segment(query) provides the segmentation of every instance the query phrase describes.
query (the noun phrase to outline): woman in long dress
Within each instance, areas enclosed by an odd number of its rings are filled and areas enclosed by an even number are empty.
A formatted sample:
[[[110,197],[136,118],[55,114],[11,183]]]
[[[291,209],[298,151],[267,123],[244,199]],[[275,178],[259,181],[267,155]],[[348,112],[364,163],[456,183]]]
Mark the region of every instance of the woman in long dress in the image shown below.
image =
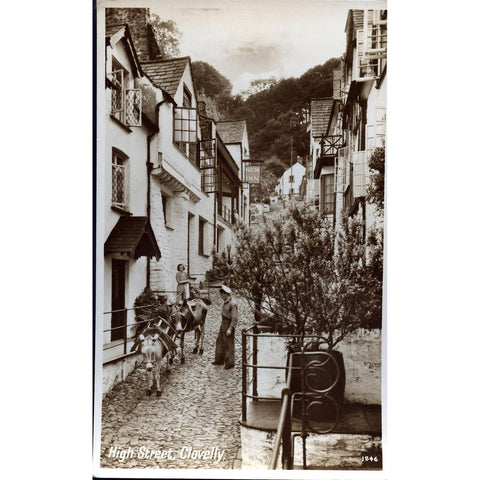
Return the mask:
[[[178,303],[184,303],[182,302],[190,297],[189,284],[187,273],[185,272],[185,268],[184,264],[179,264],[177,267],[176,279],[177,283],[177,294],[176,298]]]

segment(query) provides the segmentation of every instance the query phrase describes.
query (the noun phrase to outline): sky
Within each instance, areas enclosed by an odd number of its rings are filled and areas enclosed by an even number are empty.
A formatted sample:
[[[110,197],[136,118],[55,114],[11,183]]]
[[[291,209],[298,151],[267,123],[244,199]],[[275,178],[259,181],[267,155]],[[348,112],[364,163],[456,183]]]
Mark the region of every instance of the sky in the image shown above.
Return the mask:
[[[126,3],[119,1],[109,2],[111,6],[149,7],[151,11],[160,15],[165,20],[174,20],[182,33],[180,48],[182,56],[190,56],[193,61],[206,61],[232,82],[234,94],[247,89],[251,80],[274,76],[278,78],[299,77],[309,69],[333,57],[340,57],[345,50],[345,23],[349,9],[375,5],[386,6],[386,2],[372,1],[310,0],[136,0]]]

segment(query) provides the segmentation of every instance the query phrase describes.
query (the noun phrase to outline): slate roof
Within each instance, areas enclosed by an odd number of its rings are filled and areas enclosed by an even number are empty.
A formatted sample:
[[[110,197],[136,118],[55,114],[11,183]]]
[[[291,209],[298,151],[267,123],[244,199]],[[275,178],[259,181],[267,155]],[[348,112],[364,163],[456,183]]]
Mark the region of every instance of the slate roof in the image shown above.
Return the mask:
[[[132,258],[137,258],[141,256],[154,256],[159,260],[161,256],[160,248],[158,247],[153,230],[147,217],[139,216],[121,216],[109,235],[104,246],[104,254],[117,253],[126,253]]]
[[[190,57],[184,57],[180,58],[177,58],[151,62],[142,62],[142,68],[144,73],[150,78],[154,85],[164,90],[173,97],[175,94],[186,67],[190,61]]]
[[[346,23],[345,30],[347,34],[347,40],[349,36],[354,36],[352,30],[363,29],[363,10],[349,10]]]
[[[107,39],[110,38],[123,28],[126,26],[124,25],[106,25],[105,31],[105,35]]]
[[[312,136],[316,138],[327,134],[327,131],[334,102],[333,98],[322,98],[322,99],[311,100],[311,120]]]
[[[352,10],[353,21],[355,29],[363,29],[364,14],[364,10]]]
[[[225,144],[237,143],[241,143],[243,138],[243,134],[246,127],[246,120],[242,120],[238,121],[229,121],[221,122],[217,123],[217,131]]]

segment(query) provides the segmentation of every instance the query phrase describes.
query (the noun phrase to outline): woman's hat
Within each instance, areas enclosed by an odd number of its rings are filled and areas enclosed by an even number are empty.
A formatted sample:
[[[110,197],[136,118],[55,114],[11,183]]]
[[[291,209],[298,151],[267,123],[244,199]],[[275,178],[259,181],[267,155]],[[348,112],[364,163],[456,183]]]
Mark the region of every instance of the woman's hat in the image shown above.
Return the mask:
[[[227,294],[231,294],[232,292],[232,291],[228,286],[222,285],[220,289],[220,291]]]

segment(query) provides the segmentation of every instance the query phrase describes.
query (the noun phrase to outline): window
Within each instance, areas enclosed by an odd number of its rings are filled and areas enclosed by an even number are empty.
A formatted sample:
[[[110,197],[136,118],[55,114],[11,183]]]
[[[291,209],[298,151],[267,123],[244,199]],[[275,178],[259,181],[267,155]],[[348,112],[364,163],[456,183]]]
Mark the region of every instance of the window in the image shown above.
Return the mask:
[[[128,126],[141,126],[142,95],[140,89],[128,88],[129,82],[129,73],[116,62],[113,58],[112,71],[110,78],[112,87],[111,98],[111,114],[118,120]]]
[[[206,255],[205,244],[204,245],[205,237],[205,230],[207,222],[203,219],[200,216],[199,221],[199,225],[198,246],[198,251],[199,255]]]
[[[174,113],[174,143],[182,150],[192,163],[198,164],[199,159],[199,155],[197,155],[197,150],[198,146],[197,141],[197,114],[196,109],[190,108],[176,107]]]
[[[191,108],[192,106],[192,96],[190,92],[186,86],[184,84],[183,93],[183,107],[187,108]]]
[[[334,176],[335,175],[331,174],[321,176],[321,209],[325,214],[330,214],[334,212]]]
[[[204,140],[199,142],[200,148],[199,166],[201,171],[201,187],[203,192],[208,193],[213,193],[218,191],[218,173],[217,162],[216,139]]]
[[[112,154],[112,206],[120,208],[124,210],[128,210],[128,157],[116,149],[113,149]]]
[[[216,249],[217,253],[222,250],[224,249],[224,241],[223,234],[224,230],[223,228],[218,226],[217,229],[217,242]]]
[[[162,206],[164,218],[164,222],[165,226],[171,228],[169,224],[170,218],[170,213],[169,215],[170,208],[170,204],[169,206],[170,201],[170,197],[166,196],[168,195],[161,195],[162,201]]]
[[[294,177],[294,175],[290,175],[289,178],[289,183],[293,183],[295,182]]]

